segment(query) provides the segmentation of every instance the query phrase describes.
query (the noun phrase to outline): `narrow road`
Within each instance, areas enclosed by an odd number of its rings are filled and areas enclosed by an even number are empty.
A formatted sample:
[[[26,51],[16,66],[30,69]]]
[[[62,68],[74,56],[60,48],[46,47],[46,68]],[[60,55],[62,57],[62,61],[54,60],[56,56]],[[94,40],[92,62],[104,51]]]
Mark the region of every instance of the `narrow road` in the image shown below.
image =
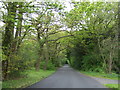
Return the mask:
[[[45,79],[37,83],[32,85],[29,87],[26,88],[107,88],[105,87],[101,84],[92,78],[90,77],[85,76],[76,71],[67,65],[62,66],[64,67],[59,68],[57,72],[56,72],[52,75]]]

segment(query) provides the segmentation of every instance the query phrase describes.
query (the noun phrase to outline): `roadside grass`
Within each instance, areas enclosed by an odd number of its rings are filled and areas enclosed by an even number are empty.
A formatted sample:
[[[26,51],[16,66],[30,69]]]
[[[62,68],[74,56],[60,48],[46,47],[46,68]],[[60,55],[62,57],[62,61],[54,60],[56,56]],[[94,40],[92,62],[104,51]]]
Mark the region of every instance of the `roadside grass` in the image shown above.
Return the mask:
[[[120,90],[120,84],[104,84],[106,87],[111,88],[113,89],[111,90]],[[118,87],[118,85],[119,85],[119,86]]]
[[[26,77],[13,80],[9,80],[2,82],[2,88],[24,88],[33,84],[47,77],[56,71],[54,70],[49,71],[51,70],[44,70],[46,71],[42,70],[36,71],[34,69],[32,70],[28,70],[22,73],[28,75]]]
[[[119,75],[114,73],[110,74],[108,74],[101,72],[103,73],[99,72],[95,72],[85,71],[80,71],[80,73],[86,74],[86,75],[100,78],[104,78],[109,79],[118,80],[118,75],[120,77]]]

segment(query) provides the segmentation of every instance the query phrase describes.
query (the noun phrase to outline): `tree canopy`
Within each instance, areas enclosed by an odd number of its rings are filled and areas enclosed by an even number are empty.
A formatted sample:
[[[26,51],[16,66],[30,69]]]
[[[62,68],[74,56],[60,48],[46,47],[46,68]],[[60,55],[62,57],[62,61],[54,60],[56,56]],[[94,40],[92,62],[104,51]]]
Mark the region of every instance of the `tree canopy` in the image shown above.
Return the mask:
[[[0,12],[2,15],[1,19],[4,24],[1,28],[0,31],[2,34],[2,61],[1,59],[2,64],[3,80],[4,80],[19,76],[23,70],[34,68],[38,71],[40,69],[48,70],[53,69],[59,67],[67,62],[69,64],[73,67],[77,69],[88,71],[104,72],[109,73],[113,72],[118,73],[120,65],[118,62],[118,43],[119,45],[118,38],[119,34],[118,29],[119,19],[118,8],[118,2],[71,2],[74,8],[69,11],[64,10],[66,7],[64,2],[58,2],[60,1],[52,2],[36,2],[38,1],[32,2],[8,2],[2,1],[2,7],[0,10]]]

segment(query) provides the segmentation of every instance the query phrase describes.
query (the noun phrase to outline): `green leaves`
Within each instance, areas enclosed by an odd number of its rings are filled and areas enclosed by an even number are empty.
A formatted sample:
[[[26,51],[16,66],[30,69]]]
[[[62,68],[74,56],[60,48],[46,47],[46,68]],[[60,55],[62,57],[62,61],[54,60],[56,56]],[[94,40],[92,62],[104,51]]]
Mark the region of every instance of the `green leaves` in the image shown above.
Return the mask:
[[[101,70],[105,69],[106,71],[111,68],[109,67],[115,67],[109,62],[115,62],[114,59],[111,59],[111,61],[107,58],[111,58],[115,57],[110,55],[114,52],[110,51],[110,42],[109,45],[107,43],[111,40],[111,45],[114,46],[114,44],[112,44],[112,39],[116,39],[114,37],[116,30],[111,28],[116,28],[117,24],[116,26],[115,22],[117,19],[118,18],[114,18],[116,13],[117,15],[116,9],[118,8],[114,6],[118,4],[116,3],[97,2],[90,3],[92,2],[75,2],[74,4],[75,8],[70,11],[70,12],[66,14],[65,20],[66,22],[64,23],[68,26],[67,27],[72,29],[73,31],[74,38],[71,44],[75,45],[74,46],[74,47],[69,48],[69,51],[71,56],[72,64],[73,66],[79,68],[77,69],[89,70],[93,70],[101,72]],[[102,47],[102,42],[105,41],[106,41],[103,46]],[[106,67],[100,68],[103,65]],[[106,61],[105,62],[104,57],[106,57]],[[103,48],[103,51],[100,49]],[[112,38],[111,38],[112,34],[113,36]],[[89,65],[93,64],[92,65],[92,66]],[[106,65],[110,64],[109,65],[109,66]],[[108,45],[107,47],[106,44]],[[117,45],[116,43],[115,45]],[[105,53],[102,53],[103,52]],[[115,54],[115,51],[114,53]]]

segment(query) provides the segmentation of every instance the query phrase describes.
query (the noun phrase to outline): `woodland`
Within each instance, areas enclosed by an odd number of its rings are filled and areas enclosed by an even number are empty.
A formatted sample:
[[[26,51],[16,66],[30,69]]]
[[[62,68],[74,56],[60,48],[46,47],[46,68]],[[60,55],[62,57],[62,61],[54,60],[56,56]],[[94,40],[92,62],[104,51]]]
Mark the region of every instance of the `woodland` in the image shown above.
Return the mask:
[[[0,29],[0,33],[2,34],[2,37],[0,45],[2,50],[0,50],[2,59],[1,58],[2,68],[1,66],[2,72],[2,81],[24,77],[23,72],[27,70],[31,70],[34,69],[36,73],[40,70],[48,71],[46,70],[55,70],[65,64],[69,64],[72,67],[78,70],[86,71],[102,72],[110,74],[114,73],[118,74],[120,70],[119,71],[120,64],[118,59],[119,47],[119,41],[120,31],[118,30],[120,27],[119,3],[117,2],[68,2],[73,7],[70,11],[66,10],[66,3],[57,1],[55,2],[3,2],[2,0],[0,8],[0,19],[3,24]]]

